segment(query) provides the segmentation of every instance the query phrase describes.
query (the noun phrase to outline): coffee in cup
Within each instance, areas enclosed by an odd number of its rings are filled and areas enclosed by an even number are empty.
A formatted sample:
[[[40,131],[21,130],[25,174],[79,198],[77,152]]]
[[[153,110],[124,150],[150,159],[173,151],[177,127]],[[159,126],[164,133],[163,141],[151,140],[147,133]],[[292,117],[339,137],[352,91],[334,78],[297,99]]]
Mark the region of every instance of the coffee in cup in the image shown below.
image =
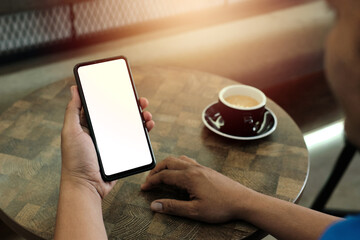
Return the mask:
[[[258,89],[247,85],[237,85],[233,85],[223,88],[219,93],[219,111],[224,121],[224,124],[221,130],[229,134],[234,134],[242,136],[255,136],[257,133],[264,120],[265,107],[266,101],[266,97],[264,93]]]
[[[259,102],[253,98],[249,96],[243,95],[234,95],[232,96],[226,97],[225,100],[227,102],[234,106],[239,107],[248,108],[256,106],[260,103]]]

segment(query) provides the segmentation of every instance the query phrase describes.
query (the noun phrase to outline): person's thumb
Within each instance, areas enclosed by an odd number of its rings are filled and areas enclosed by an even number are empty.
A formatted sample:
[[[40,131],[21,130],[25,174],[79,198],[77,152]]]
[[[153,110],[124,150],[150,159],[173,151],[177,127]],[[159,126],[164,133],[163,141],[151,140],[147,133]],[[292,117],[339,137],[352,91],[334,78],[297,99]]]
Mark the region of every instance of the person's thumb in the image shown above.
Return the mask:
[[[80,123],[80,118],[81,102],[78,91],[76,86],[72,86],[70,90],[71,90],[71,100],[68,104],[67,108],[66,109],[64,121],[64,127],[66,128],[70,128],[70,129],[74,127],[79,128],[81,128]]]
[[[152,211],[173,215],[174,215],[191,218],[196,218],[198,215],[198,210],[195,206],[194,201],[183,201],[172,199],[160,199],[152,202],[150,207]]]

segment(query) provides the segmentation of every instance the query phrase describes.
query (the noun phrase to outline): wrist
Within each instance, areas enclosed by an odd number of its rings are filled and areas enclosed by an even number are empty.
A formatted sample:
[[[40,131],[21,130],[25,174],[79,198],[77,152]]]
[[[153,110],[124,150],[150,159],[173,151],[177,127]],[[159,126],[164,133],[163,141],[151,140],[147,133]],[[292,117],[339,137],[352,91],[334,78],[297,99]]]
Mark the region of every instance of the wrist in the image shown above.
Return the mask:
[[[238,201],[234,201],[236,202],[235,207],[235,212],[234,210],[235,215],[235,219],[241,219],[247,221],[249,221],[254,209],[256,209],[256,205],[259,200],[260,197],[261,199],[261,194],[251,189],[245,187],[239,184],[240,186],[239,190],[237,192],[237,197]]]
[[[62,172],[61,177],[59,198],[55,234],[55,239],[106,239],[106,232],[104,226],[102,212],[102,198],[94,186],[85,180],[75,176]]]
[[[84,178],[74,175],[70,173],[66,170],[62,169],[61,176],[60,186],[62,190],[64,188],[68,190],[81,192],[81,193],[92,196],[92,197],[102,199],[101,195],[97,189],[94,183],[91,182]]]

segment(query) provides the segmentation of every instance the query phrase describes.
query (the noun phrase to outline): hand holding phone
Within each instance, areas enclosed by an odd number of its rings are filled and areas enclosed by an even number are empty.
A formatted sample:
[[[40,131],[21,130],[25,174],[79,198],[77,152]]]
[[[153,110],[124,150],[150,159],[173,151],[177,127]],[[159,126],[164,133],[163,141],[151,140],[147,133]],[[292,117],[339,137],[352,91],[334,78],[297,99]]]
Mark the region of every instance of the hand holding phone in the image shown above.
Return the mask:
[[[104,182],[100,174],[98,161],[95,148],[89,133],[87,121],[82,115],[82,106],[77,86],[73,86],[70,88],[71,94],[71,100],[68,104],[65,115],[64,124],[62,131],[61,138],[62,162],[62,180],[68,181],[69,180],[75,180],[75,182],[84,186],[93,186],[102,198],[106,196],[115,184],[117,181],[108,182]],[[150,131],[155,125],[150,112],[144,111],[143,113],[148,131]],[[140,105],[143,110],[148,106],[148,101],[144,98],[140,98]]]
[[[124,57],[115,57],[117,58],[106,59],[83,63],[75,65],[74,72],[84,110],[87,120],[90,133],[95,149],[99,164],[101,175],[105,181],[109,181],[151,169],[155,166],[155,160],[152,149],[141,108],[128,64]]]

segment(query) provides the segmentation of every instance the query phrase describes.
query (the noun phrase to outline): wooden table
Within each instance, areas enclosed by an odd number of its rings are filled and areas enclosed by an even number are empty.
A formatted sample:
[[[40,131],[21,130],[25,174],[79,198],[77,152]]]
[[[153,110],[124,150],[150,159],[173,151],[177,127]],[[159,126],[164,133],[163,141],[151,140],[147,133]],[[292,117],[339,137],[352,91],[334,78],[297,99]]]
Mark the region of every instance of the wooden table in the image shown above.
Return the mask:
[[[201,116],[204,107],[217,100],[217,94],[222,87],[236,83],[226,78],[201,72],[176,68],[142,67],[133,67],[133,74],[139,95],[147,97],[150,101],[149,109],[152,113],[157,126],[150,133],[151,142],[158,162],[169,155],[187,155],[198,160],[202,164],[214,169],[257,191],[292,202],[296,201],[304,188],[308,174],[308,153],[300,130],[286,112],[269,99],[267,105],[278,117],[278,127],[273,134],[261,140],[249,141],[240,141],[228,139],[217,135],[207,129],[202,123]],[[65,107],[70,97],[69,86],[75,83],[70,78],[49,85],[16,102],[0,116],[0,216],[2,220],[20,234],[28,238],[53,238],[58,196],[61,160],[60,147],[60,135]],[[239,221],[222,224],[208,224],[173,216],[152,213],[149,208],[150,202],[161,197],[183,197],[174,189],[166,187],[150,192],[140,192],[140,184],[144,182],[147,172],[119,180],[113,190],[103,201],[103,209],[105,225],[110,239],[240,239],[258,235],[262,232],[252,225]]]

